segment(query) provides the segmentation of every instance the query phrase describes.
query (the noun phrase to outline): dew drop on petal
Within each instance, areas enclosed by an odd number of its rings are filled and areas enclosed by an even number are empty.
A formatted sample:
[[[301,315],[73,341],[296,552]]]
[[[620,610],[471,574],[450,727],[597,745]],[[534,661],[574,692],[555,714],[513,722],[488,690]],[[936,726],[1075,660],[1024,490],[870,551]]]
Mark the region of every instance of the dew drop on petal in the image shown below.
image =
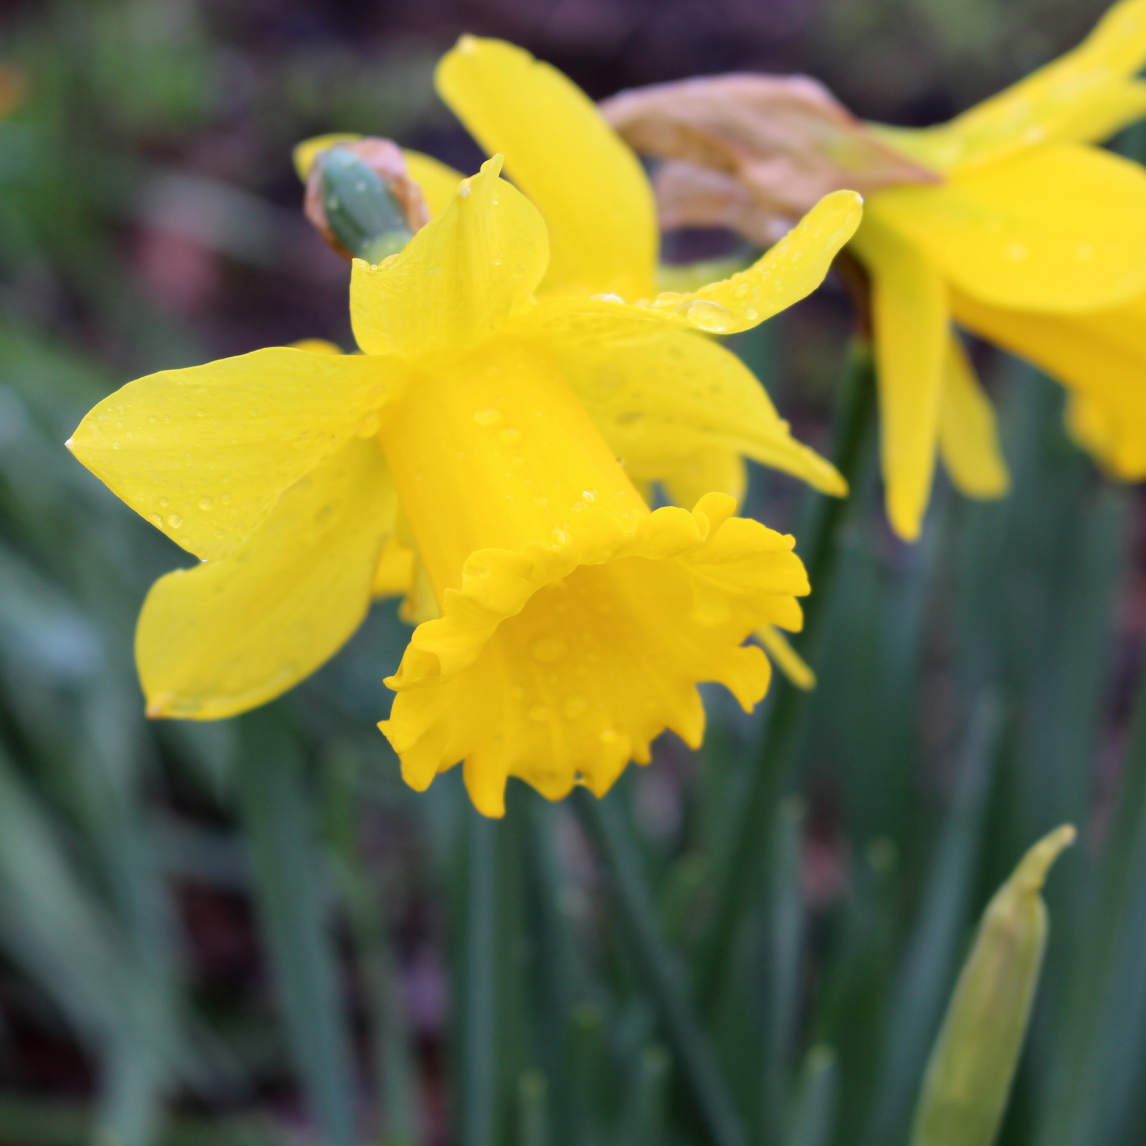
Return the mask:
[[[163,522],[161,517],[156,514],[149,515],[148,519],[155,527],[162,527]]]
[[[674,309],[693,325],[706,332],[719,333],[727,331],[732,326],[732,317],[724,307],[717,303],[703,299],[696,299],[680,305]]]
[[[543,722],[549,719],[549,709],[544,705],[540,704],[536,704],[529,709],[528,714],[529,718],[536,722]]]
[[[502,411],[494,407],[489,407],[474,412],[473,419],[476,424],[484,427],[493,425],[500,421],[503,416]]]
[[[520,685],[515,684],[510,687],[509,692],[512,698],[520,700],[524,695],[524,688]]]
[[[604,743],[609,744],[616,743],[619,739],[618,733],[613,729],[606,729],[600,733],[600,740]]]
[[[369,438],[375,435],[378,431],[380,423],[380,414],[376,411],[372,411],[362,418],[355,428],[354,433],[361,438]]]
[[[750,321],[756,321],[758,317],[758,313],[756,309],[752,307],[747,307],[745,310],[745,317]]]
[[[224,505],[230,505],[232,501],[232,496],[229,494],[223,494],[221,500]]]
[[[162,507],[166,507],[170,504],[168,499],[165,497],[161,497],[159,500],[159,505]]]
[[[180,528],[183,523],[183,519],[179,514],[173,513],[168,516],[167,521],[168,524],[171,528],[176,529]]]
[[[213,503],[212,499],[208,496],[204,496],[199,501],[198,505],[201,510],[208,510],[212,507]]]

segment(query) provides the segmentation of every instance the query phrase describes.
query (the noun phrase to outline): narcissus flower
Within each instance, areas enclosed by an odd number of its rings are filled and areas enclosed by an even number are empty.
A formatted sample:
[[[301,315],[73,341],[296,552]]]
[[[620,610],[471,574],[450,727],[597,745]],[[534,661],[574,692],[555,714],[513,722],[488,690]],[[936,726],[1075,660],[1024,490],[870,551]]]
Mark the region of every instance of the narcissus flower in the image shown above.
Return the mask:
[[[944,176],[942,184],[892,187],[873,194],[853,246],[871,272],[882,414],[882,457],[891,520],[903,537],[917,537],[929,494],[937,444],[955,484],[972,495],[991,496],[1006,491],[1006,471],[996,445],[992,410],[950,329],[952,321],[1037,363],[1071,390],[1068,425],[1115,473],[1131,479],[1146,476],[1146,174],[1139,165],[1089,145],[1146,114],[1146,85],[1133,78],[1146,59],[1146,0],[1122,0],[1078,48],[946,124],[920,131],[882,128],[883,139]]]
[[[603,794],[630,759],[648,760],[650,741],[666,727],[698,745],[705,721],[696,682],[720,681],[749,707],[766,692],[770,669],[762,650],[742,643],[762,624],[798,629],[806,577],[790,538],[733,515],[736,502],[725,492],[707,493],[691,508],[649,509],[618,457],[617,440],[634,443],[639,477],[656,480],[690,451],[734,447],[831,478],[831,468],[789,438],[750,374],[702,333],[714,323],[744,330],[813,290],[859,221],[857,196],[831,195],[755,267],[692,294],[624,302],[618,293],[636,286],[614,257],[631,219],[606,243],[554,241],[554,260],[543,214],[500,175],[499,155],[442,201],[414,163],[434,216],[400,252],[375,265],[353,262],[350,313],[361,356],[281,347],[140,379],[110,396],[86,417],[69,444],[79,458],[131,506],[203,561],[156,582],[141,613],[135,650],[150,714],[210,720],[247,710],[286,690],[332,655],[358,626],[373,595],[410,572],[388,542],[398,535],[413,548],[440,615],[418,626],[390,686],[398,693],[383,729],[402,760],[403,776],[418,790],[459,760],[476,807],[499,816],[507,777],[517,774],[554,799],[578,781]],[[610,219],[610,198],[588,175],[584,197]],[[556,265],[570,289],[534,295]],[[610,135],[616,165],[637,161]],[[585,98],[548,68],[549,81]]]
[[[670,159],[662,178],[662,212],[684,222],[728,224],[760,241],[814,193],[851,185],[865,191],[865,219],[851,246],[871,274],[880,400],[882,464],[890,522],[907,540],[917,537],[929,497],[937,452],[956,486],[971,497],[998,497],[1006,491],[1009,478],[997,444],[993,409],[952,329],[952,321],[1037,363],[1071,390],[1068,423],[1078,439],[1123,478],[1146,477],[1146,175],[1138,165],[1089,145],[1146,113],[1146,85],[1133,78],[1146,59],[1146,0],[1122,0],[1080,47],[948,123],[922,131],[858,124],[825,92],[798,78],[718,77],[637,90],[606,102],[605,114],[636,147]]]

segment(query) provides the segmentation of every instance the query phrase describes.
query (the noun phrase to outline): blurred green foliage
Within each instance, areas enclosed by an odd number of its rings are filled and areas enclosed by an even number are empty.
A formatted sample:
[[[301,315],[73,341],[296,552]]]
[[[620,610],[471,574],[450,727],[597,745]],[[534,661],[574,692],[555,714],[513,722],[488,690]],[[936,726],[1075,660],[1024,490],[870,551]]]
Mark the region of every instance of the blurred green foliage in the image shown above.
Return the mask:
[[[797,532],[801,552],[831,574],[801,645],[822,683],[808,696],[779,683],[751,719],[713,691],[707,745],[696,755],[666,737],[650,769],[631,770],[607,799],[552,806],[515,784],[504,822],[478,819],[452,773],[421,797],[405,789],[375,723],[408,631],[385,602],[330,666],[268,709],[222,724],[146,723],[130,654],[133,619],[152,579],[188,559],[72,461],[62,443],[94,401],[133,375],[276,342],[346,335],[344,267],[301,224],[288,150],[300,137],[337,127],[416,140],[446,131],[428,81],[436,47],[399,22],[402,39],[251,38],[244,5],[56,0],[10,16],[1,61],[20,68],[25,96],[0,129],[0,1142],[45,1146],[298,1140],[586,1146],[700,1142],[860,1146],[906,1143],[923,1070],[980,911],[1032,841],[1064,820],[1078,824],[1082,843],[1051,876],[1048,960],[1001,1140],[1007,1146],[1130,1146],[1146,1139],[1146,692],[1136,687],[1142,633],[1141,514],[1136,493],[1104,481],[1062,433],[1060,391],[1024,364],[983,353],[981,364],[998,401],[1015,490],[1004,503],[971,504],[940,488],[918,546],[896,543],[881,518],[867,359],[845,350],[843,297],[830,292],[739,341],[738,348],[811,441],[829,441],[853,478],[853,498],[832,504],[757,470],[749,510]],[[1093,4],[871,0],[821,6],[790,44],[816,43],[791,65],[817,71],[865,113],[909,119],[945,99],[955,109],[1072,42],[1098,8]],[[481,30],[511,35],[527,18],[510,5],[480,13]],[[426,4],[431,38],[457,16]]]

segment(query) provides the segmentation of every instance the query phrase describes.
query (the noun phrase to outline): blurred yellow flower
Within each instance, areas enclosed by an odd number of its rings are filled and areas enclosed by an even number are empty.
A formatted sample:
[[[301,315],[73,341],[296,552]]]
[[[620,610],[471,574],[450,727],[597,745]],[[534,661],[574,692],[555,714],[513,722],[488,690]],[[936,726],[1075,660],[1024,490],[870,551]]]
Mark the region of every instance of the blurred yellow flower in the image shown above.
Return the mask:
[[[948,123],[924,130],[875,127],[883,140],[945,177],[941,183],[896,186],[871,193],[853,247],[871,272],[882,425],[881,448],[889,515],[901,537],[916,538],[927,505],[937,449],[957,487],[972,496],[989,497],[1004,493],[1009,479],[997,445],[993,411],[951,329],[952,321],[1033,361],[1071,389],[1068,426],[1115,473],[1128,479],[1146,476],[1146,174],[1140,166],[1090,145],[1146,114],[1146,85],[1133,77],[1146,59],[1146,0],[1121,0],[1079,47]]]
[[[648,760],[650,740],[667,726],[698,745],[705,721],[696,682],[721,681],[748,707],[766,691],[770,668],[761,650],[741,644],[761,624],[798,629],[806,577],[790,538],[733,515],[734,498],[711,492],[692,509],[649,510],[617,456],[616,439],[664,442],[641,455],[653,479],[659,455],[670,461],[707,447],[768,453],[832,482],[835,471],[789,438],[751,374],[700,331],[746,329],[812,291],[859,222],[858,197],[846,191],[828,197],[755,267],[697,292],[625,303],[616,292],[636,285],[617,264],[615,244],[637,232],[630,217],[608,243],[557,242],[551,264],[546,220],[520,192],[501,179],[498,155],[442,202],[422,170],[410,165],[436,214],[404,249],[376,266],[354,261],[350,313],[361,355],[334,355],[327,346],[271,349],[131,382],[92,410],[69,443],[79,459],[125,501],[203,562],[158,580],[145,602],[136,636],[137,659],[150,715],[212,720],[245,711],[286,690],[332,656],[360,623],[372,596],[411,575],[400,541],[411,543],[440,615],[418,627],[390,685],[398,694],[384,730],[402,759],[403,776],[418,790],[461,759],[473,803],[486,814],[501,815],[506,776],[518,775],[554,799],[578,781],[603,794],[630,759]],[[615,211],[597,170],[569,205],[589,220]],[[577,292],[534,296],[552,266],[576,279]],[[554,71],[530,65],[570,101],[589,101]],[[556,100],[547,124],[550,139],[570,135]],[[618,143],[614,162],[637,164]]]

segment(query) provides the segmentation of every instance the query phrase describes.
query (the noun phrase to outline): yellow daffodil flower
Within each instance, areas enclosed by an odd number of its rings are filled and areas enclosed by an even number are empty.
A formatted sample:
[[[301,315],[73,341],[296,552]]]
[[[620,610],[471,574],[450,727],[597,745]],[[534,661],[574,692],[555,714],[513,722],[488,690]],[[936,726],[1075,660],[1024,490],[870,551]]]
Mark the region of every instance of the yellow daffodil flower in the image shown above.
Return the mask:
[[[540,210],[548,225],[551,247],[550,264],[537,292],[539,296],[576,296],[649,305],[657,275],[656,206],[649,181],[633,154],[607,125],[591,101],[557,71],[508,43],[466,36],[441,60],[435,79],[441,96],[487,152],[505,154],[508,173]],[[691,506],[706,492],[720,490],[742,498],[746,483],[744,456],[789,472],[825,492],[843,496],[847,486],[832,466],[791,438],[787,427],[739,361],[709,344],[706,363],[685,363],[675,331],[657,334],[658,347],[627,348],[606,339],[573,370],[572,383],[599,415],[597,423],[639,489],[646,493],[655,480],[676,505]],[[676,372],[696,370],[696,386],[711,384],[716,361],[724,378],[738,377],[738,400],[750,434],[722,443],[699,431],[712,413],[680,407],[674,425],[651,425],[645,417],[633,417],[630,392],[615,392],[610,417],[606,388],[613,388],[619,370],[635,381],[654,354],[676,360]],[[388,550],[389,576],[379,575],[378,593],[406,593],[403,615],[412,620],[424,619],[436,609],[432,596],[419,588],[417,565],[398,543]],[[406,151],[407,166],[435,215],[448,203],[462,174],[422,154]],[[663,292],[652,301],[652,308],[687,310],[696,326],[716,334],[739,329],[721,305],[680,292]],[[812,688],[815,676],[774,626],[765,626],[756,635],[771,658],[799,688]],[[304,180],[321,150],[358,136],[333,133],[308,141],[295,150],[296,168]],[[750,301],[744,305],[743,318],[760,319]],[[738,298],[744,300],[749,288],[741,282]]]
[[[871,273],[882,426],[882,459],[890,519],[901,537],[918,536],[938,449],[956,486],[971,496],[996,497],[1007,489],[1007,472],[997,446],[993,411],[951,329],[954,322],[1033,361],[1071,389],[1068,426],[1116,474],[1128,478],[1146,477],[1146,173],[1138,165],[1090,145],[1146,114],[1146,85],[1133,77],[1146,59],[1146,0],[1116,3],[1081,46],[948,123],[921,131],[877,127],[883,139],[944,177],[941,183],[904,185],[872,192],[853,246]]]
[[[859,222],[858,197],[846,191],[829,196],[753,268],[691,294],[625,302],[617,293],[645,287],[616,248],[644,251],[651,240],[612,198],[613,178],[589,169],[582,193],[565,196],[569,220],[539,194],[546,216],[500,175],[500,154],[449,193],[414,165],[435,215],[401,251],[377,265],[353,262],[350,315],[361,355],[338,355],[324,345],[276,348],[135,380],[102,402],[82,421],[69,446],[114,492],[202,562],[159,579],[147,597],[137,629],[136,656],[150,715],[211,720],[245,711],[285,691],[330,657],[359,625],[373,595],[410,575],[397,538],[413,547],[440,616],[418,626],[390,686],[398,693],[383,729],[401,758],[403,775],[416,790],[459,761],[476,807],[500,816],[507,776],[520,776],[554,799],[580,781],[601,795],[630,760],[648,761],[650,740],[668,727],[696,746],[705,724],[696,682],[720,681],[747,707],[763,697],[771,672],[762,650],[742,642],[762,624],[798,629],[807,580],[790,538],[733,515],[736,502],[725,492],[707,493],[692,508],[649,509],[630,477],[630,456],[641,459],[637,476],[657,479],[690,453],[734,449],[830,477],[830,468],[787,436],[754,378],[704,333],[717,319],[728,330],[747,329],[812,291]],[[545,133],[577,147],[577,117],[566,121],[555,97]],[[555,72],[532,67],[577,107],[586,98]],[[594,240],[591,221],[621,220],[606,242]],[[611,161],[619,173],[637,162],[614,140]],[[585,154],[609,155],[590,139]]]

